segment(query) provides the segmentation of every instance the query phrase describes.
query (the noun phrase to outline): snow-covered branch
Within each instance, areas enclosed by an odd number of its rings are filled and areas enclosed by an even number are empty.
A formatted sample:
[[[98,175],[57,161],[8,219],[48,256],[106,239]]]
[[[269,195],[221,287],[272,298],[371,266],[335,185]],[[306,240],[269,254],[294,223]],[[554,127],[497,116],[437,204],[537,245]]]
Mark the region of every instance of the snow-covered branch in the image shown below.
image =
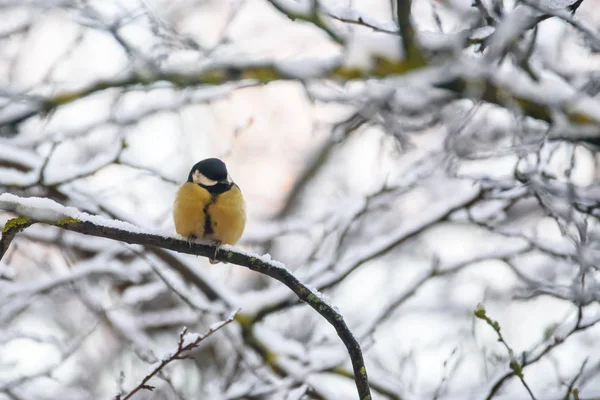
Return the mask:
[[[175,350],[153,365],[148,373],[136,386],[126,393],[117,395],[115,400],[127,400],[133,397],[139,390],[147,390],[151,391],[156,388],[148,384],[151,379],[165,368],[172,361],[194,357],[189,355],[189,352],[198,347],[201,342],[206,339],[214,333],[233,321],[235,318],[236,313],[234,313],[226,320],[213,324],[208,331],[203,334],[188,333],[187,328],[183,328],[179,335],[178,345]]]
[[[7,248],[16,233],[35,223],[45,223],[67,230],[93,236],[102,237],[132,244],[138,244],[158,247],[182,253],[192,254],[205,257],[212,257],[216,254],[214,245],[203,242],[189,244],[186,240],[174,238],[167,232],[153,232],[144,230],[131,224],[88,214],[71,207],[65,207],[49,199],[39,198],[23,198],[6,193],[0,196],[0,209],[15,213],[17,217],[8,221],[3,230],[2,242],[8,238],[3,246]],[[322,294],[302,283],[281,263],[271,260],[269,256],[262,256],[238,250],[230,246],[222,246],[214,258],[217,260],[246,267],[252,270],[271,277],[281,282],[294,292],[301,301],[307,303],[329,322],[334,328],[346,347],[352,361],[355,382],[361,400],[371,399],[366,368],[360,345],[346,324],[343,317]]]

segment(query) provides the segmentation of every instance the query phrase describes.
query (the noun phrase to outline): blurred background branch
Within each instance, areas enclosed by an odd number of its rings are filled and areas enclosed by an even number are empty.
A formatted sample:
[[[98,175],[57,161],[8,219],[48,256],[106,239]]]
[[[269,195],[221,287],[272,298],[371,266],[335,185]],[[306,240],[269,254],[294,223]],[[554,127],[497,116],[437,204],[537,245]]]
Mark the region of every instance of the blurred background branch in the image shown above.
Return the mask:
[[[322,291],[336,304],[363,351],[373,399],[523,399],[531,397],[510,365],[512,360],[492,329],[476,322],[473,310],[479,302],[497,319],[536,399],[600,397],[599,360],[592,349],[600,333],[598,326],[598,149],[600,133],[598,1],[397,0],[102,0],[0,1],[0,192],[27,198],[42,197],[103,218],[128,222],[145,232],[173,232],[171,213],[174,194],[194,163],[206,157],[222,157],[246,198],[249,219],[240,248],[280,260],[312,291]],[[126,244],[43,224],[15,224],[14,213],[3,212],[0,275],[0,333],[0,399],[105,398],[129,391],[170,350],[182,326],[201,333],[239,306],[237,318],[220,330],[220,339],[200,342],[193,359],[169,364],[153,377],[150,399],[355,399],[357,373],[330,324],[306,307],[286,288],[259,274],[228,264],[208,265],[204,259],[144,244]]]

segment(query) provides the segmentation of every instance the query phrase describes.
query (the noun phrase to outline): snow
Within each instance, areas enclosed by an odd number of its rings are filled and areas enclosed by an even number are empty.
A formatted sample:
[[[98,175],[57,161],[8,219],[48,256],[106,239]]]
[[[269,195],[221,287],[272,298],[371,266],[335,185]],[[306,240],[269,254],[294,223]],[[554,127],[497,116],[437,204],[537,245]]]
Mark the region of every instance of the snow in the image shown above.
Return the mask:
[[[328,287],[341,279],[363,263],[384,251],[402,238],[406,237],[428,225],[433,221],[436,221],[450,210],[468,202],[479,195],[480,191],[479,186],[468,182],[458,182],[456,187],[451,190],[452,196],[433,204],[428,204],[427,210],[423,210],[423,212],[411,214],[417,217],[404,221],[400,226],[388,234],[372,240],[368,244],[349,251],[342,260],[338,261],[335,270],[328,270],[308,279],[305,284],[317,288]],[[245,312],[255,312],[255,310],[274,305],[291,299],[295,296],[286,288],[276,287],[267,291],[245,293],[241,300]],[[444,191],[446,187],[440,185],[439,190]]]
[[[127,289],[123,294],[122,298],[124,303],[129,304],[139,304],[147,300],[152,300],[150,299],[156,298],[162,293],[164,293],[167,289],[166,285],[161,281],[156,281],[145,284],[137,285]]]
[[[417,37],[418,40],[421,45],[426,48],[433,51],[451,50],[455,52],[458,52],[462,50],[462,46],[468,33],[471,32],[461,32],[454,34],[447,34],[431,31],[419,31]],[[487,36],[488,31],[484,28],[481,29],[474,32],[479,35]],[[471,37],[473,37],[474,33],[471,33]]]
[[[305,396],[309,389],[309,387],[307,384],[303,384],[298,387],[289,391],[286,397],[286,400],[301,400],[305,398]]]
[[[85,236],[75,232],[67,231],[58,231],[52,226],[41,224],[37,224],[29,228],[21,234],[33,241],[38,241],[47,243],[59,241],[65,245],[80,250],[94,252],[105,251],[113,253],[123,250],[122,244],[111,240],[99,237]],[[6,217],[0,220],[2,227],[6,221],[13,217],[6,214],[3,215]],[[132,245],[134,249],[138,246],[141,250],[140,246]]]
[[[7,122],[15,120],[27,115],[33,112],[34,113],[39,110],[39,105],[30,103],[12,103],[5,107],[0,107],[0,125],[5,126]]]
[[[207,330],[205,334],[186,332],[183,337],[183,341],[181,347],[184,348],[192,344],[197,344],[205,338],[209,336],[209,334],[218,330],[225,325],[228,321],[233,320],[234,316],[239,310],[233,312],[228,318],[228,319],[215,322],[210,325]]]
[[[204,336],[198,333],[185,333],[183,343],[181,347],[184,348],[190,345],[200,341],[203,337]]]
[[[575,3],[578,0],[540,0],[539,3],[541,5],[547,7],[551,9],[563,9]]]
[[[94,260],[84,263],[71,273],[64,276],[44,280],[30,284],[24,284],[5,289],[0,296],[5,297],[30,296],[34,294],[46,292],[54,288],[62,285],[66,282],[72,282],[95,275],[112,275],[119,279],[133,279],[133,281],[139,280],[139,275],[131,265],[126,268],[122,265],[115,265],[114,261],[111,265],[107,265],[106,257],[102,256],[101,260]]]
[[[14,279],[16,275],[16,271],[15,271],[13,266],[5,263],[4,261],[0,261],[0,281],[3,280],[10,280]]]
[[[97,132],[107,136],[110,140],[112,137],[112,145],[90,160],[86,160],[83,165],[75,163],[65,165],[64,160],[60,167],[55,168],[51,159],[45,171],[45,184],[50,185],[55,185],[72,180],[80,176],[89,175],[118,160],[118,156],[121,152],[122,148],[121,140],[112,133],[110,128],[110,131]],[[94,142],[88,135],[86,142],[90,145]]]
[[[210,270],[199,267],[198,257],[190,256],[174,252],[169,253],[178,260],[177,261],[182,263],[187,266],[187,271],[188,271],[198,276],[198,279],[210,285],[211,288],[225,304],[236,307],[242,304],[237,293],[212,275]],[[234,249],[231,247],[227,247],[224,245],[220,248],[226,248],[229,250]],[[236,251],[240,251],[241,249],[236,248]]]
[[[333,305],[330,298],[318,290],[317,288],[307,284],[304,285],[310,290],[312,294],[318,297],[321,302],[327,305],[335,311],[339,313],[339,310],[334,306]]]
[[[220,321],[210,324],[208,330],[210,331],[214,331],[218,329],[222,326],[224,322],[223,321]]]
[[[39,167],[41,165],[39,156],[34,152],[29,149],[23,148],[18,146],[10,145],[11,142],[5,139],[0,139],[0,158],[6,161],[11,162],[24,167],[33,168]]]
[[[262,255],[256,255],[252,256],[255,257],[260,261],[268,265],[268,267],[272,267],[284,270],[288,272],[290,272],[285,266],[283,263],[271,259],[271,257],[269,253]]]
[[[290,272],[283,263],[272,259],[270,254],[260,255],[244,249],[225,244],[220,246],[220,251],[234,251],[245,256],[249,258],[254,258],[258,260],[267,265],[268,268],[276,268],[284,270]]]
[[[147,367],[147,373],[134,384],[133,387],[137,387],[141,385],[144,379],[154,373],[159,369],[163,362],[163,360],[167,360],[172,355],[165,355],[164,358],[151,364]]]
[[[335,66],[339,65],[340,61],[339,57],[324,58],[309,59],[301,58],[303,59],[290,59],[282,60],[277,63],[277,70],[286,76],[290,76],[299,79],[306,79],[315,77],[321,75],[325,72],[330,70]]]
[[[367,70],[371,68],[375,57],[379,57],[390,60],[399,60],[403,57],[397,36],[384,33],[369,31],[361,31],[355,33],[347,41],[346,50],[344,56],[344,65],[350,67],[355,67]]]
[[[390,20],[384,21],[380,21],[360,12],[356,8],[345,6],[335,6],[328,4],[324,4],[322,7],[324,12],[331,17],[342,20],[357,21],[361,20],[364,24],[375,27],[380,30],[390,33],[398,33],[398,28],[395,22]]]
[[[74,218],[86,222],[90,222],[97,225],[118,229],[134,233],[151,233],[165,237],[171,237],[172,235],[164,231],[152,230],[145,230],[123,221],[114,220],[82,212],[73,207],[66,207],[50,199],[34,197],[23,198],[9,193],[4,193],[0,195],[0,209],[13,212],[18,215],[25,216],[32,219],[44,222],[56,223],[67,217]]]
[[[299,360],[303,362],[307,362],[310,361],[306,346],[303,345],[294,340],[287,338],[279,332],[269,327],[265,324],[261,324],[256,326],[254,333],[261,342],[269,344],[269,348],[279,356],[286,357],[291,357]]]
[[[502,55],[514,42],[520,35],[533,25],[535,19],[540,13],[531,9],[529,6],[519,5],[501,20],[495,31],[491,36],[491,40],[488,46],[486,56],[488,60],[493,61]]]
[[[312,11],[313,2],[309,0],[269,0],[269,4],[270,3],[277,7],[280,7],[288,13],[294,15],[310,15]]]
[[[24,187],[35,184],[39,178],[39,174],[35,171],[30,171],[25,173],[12,169],[0,169],[0,179],[3,182],[7,182],[18,187]]]
[[[280,221],[264,221],[259,222],[253,221],[248,221],[244,231],[244,240],[248,242],[259,242],[267,240],[272,237],[291,232],[305,230],[316,224],[317,221],[310,220],[308,221],[297,218]]]

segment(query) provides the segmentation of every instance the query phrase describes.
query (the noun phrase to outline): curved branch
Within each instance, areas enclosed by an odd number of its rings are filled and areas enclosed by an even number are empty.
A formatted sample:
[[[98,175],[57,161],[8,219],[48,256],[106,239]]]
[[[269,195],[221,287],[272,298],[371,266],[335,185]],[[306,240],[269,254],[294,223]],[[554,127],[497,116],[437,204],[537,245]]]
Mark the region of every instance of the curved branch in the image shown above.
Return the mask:
[[[371,400],[371,396],[366,369],[360,345],[348,327],[340,313],[316,290],[308,287],[301,282],[282,264],[269,258],[237,250],[229,246],[221,246],[215,257],[215,246],[204,242],[189,243],[185,240],[175,238],[166,232],[150,233],[125,222],[107,219],[82,212],[72,207],[65,207],[49,199],[37,198],[22,198],[5,192],[0,197],[0,209],[16,213],[20,216],[8,222],[3,231],[2,243],[8,236],[6,248],[17,233],[34,223],[44,223],[68,230],[88,235],[112,239],[131,244],[149,245],[182,253],[197,255],[245,267],[280,281],[295,293],[300,300],[307,303],[331,324],[346,347],[352,362],[354,377],[360,400]]]
[[[18,217],[8,221],[2,230],[2,236],[0,239],[0,261],[7,251],[12,241],[16,235],[25,229],[33,224],[28,218],[24,217]]]

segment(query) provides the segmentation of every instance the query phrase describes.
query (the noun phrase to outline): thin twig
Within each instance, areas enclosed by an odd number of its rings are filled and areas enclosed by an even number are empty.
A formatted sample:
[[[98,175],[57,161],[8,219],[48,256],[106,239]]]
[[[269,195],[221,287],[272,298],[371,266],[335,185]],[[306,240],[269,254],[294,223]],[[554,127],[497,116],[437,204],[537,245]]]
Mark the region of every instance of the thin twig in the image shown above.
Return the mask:
[[[176,350],[170,355],[162,360],[158,365],[154,366],[148,374],[132,389],[125,395],[117,395],[115,400],[128,400],[139,391],[144,389],[151,391],[155,389],[155,387],[148,384],[151,378],[160,372],[170,363],[175,360],[180,360],[194,357],[184,353],[186,353],[198,347],[201,342],[226,325],[230,323],[234,320],[238,310],[227,319],[213,326],[205,333],[201,335],[198,333],[193,341],[187,342],[186,338],[188,334],[185,326],[179,334],[178,346]]]
[[[511,376],[516,375],[519,379],[529,394],[532,400],[536,400],[536,399],[531,389],[524,379],[523,368],[525,364],[523,360],[520,364],[514,355],[514,351],[508,344],[501,333],[501,329],[499,323],[487,316],[485,308],[481,305],[478,305],[477,309],[474,313],[477,318],[485,321],[488,325],[494,329],[498,337],[498,341],[503,344],[507,351],[510,359],[509,365],[511,370]]]

